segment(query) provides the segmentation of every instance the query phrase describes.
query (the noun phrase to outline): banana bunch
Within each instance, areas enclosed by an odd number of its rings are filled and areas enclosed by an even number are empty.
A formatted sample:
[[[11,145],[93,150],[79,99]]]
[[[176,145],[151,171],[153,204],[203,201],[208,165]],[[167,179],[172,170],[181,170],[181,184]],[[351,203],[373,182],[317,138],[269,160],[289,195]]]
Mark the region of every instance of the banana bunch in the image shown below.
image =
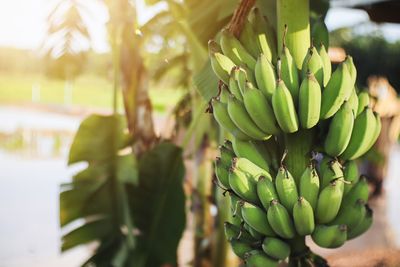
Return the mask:
[[[368,230],[372,223],[372,210],[367,206],[368,196],[368,185],[364,176],[359,176],[357,165],[354,161],[346,161],[343,165],[336,159],[325,154],[323,159],[319,163],[311,158],[301,177],[294,177],[282,162],[277,171],[270,167],[267,157],[264,158],[265,144],[259,142],[235,140],[233,144],[227,140],[220,148],[220,155],[217,159],[215,165],[216,173],[220,186],[225,188],[229,192],[231,203],[231,221],[225,223],[225,234],[235,254],[246,262],[247,266],[277,266],[279,262],[287,259],[291,253],[291,241],[296,238],[310,235],[314,243],[324,248],[336,248],[342,246],[345,242],[362,234]]]
[[[317,129],[324,133],[325,139],[322,145],[324,153],[345,160],[353,160],[363,155],[372,147],[379,135],[381,128],[381,124],[379,114],[373,112],[370,107],[368,92],[357,92],[355,85],[357,73],[352,57],[348,56],[332,72],[332,66],[325,46],[327,42],[326,38],[315,46],[311,45],[300,70],[296,66],[290,51],[283,40],[283,47],[276,49],[276,36],[274,31],[267,20],[255,8],[252,21],[247,21],[239,39],[227,30],[223,30],[220,35],[219,43],[213,40],[209,41],[209,51],[212,67],[215,73],[224,84],[220,89],[219,95],[212,99],[213,114],[220,126],[240,140],[251,140],[262,141],[281,134],[288,134],[307,129]],[[325,27],[317,27],[314,34],[324,36],[317,32]]]
[[[268,20],[255,8],[250,20],[246,21],[240,36],[236,37],[226,29],[221,32],[218,41],[209,40],[209,50],[211,65],[220,82],[218,95],[213,98],[210,103],[214,118],[229,135],[228,140],[220,148],[220,155],[215,162],[215,173],[219,186],[229,192],[232,218],[225,225],[225,232],[235,254],[246,262],[246,266],[275,266],[288,258],[299,259],[298,240],[308,236],[318,245],[325,248],[341,247],[345,242],[366,232],[372,223],[372,211],[368,206],[368,186],[364,177],[359,175],[355,160],[365,154],[375,144],[381,129],[380,116],[371,110],[368,92],[358,91],[355,87],[357,72],[351,56],[347,56],[345,60],[333,69],[327,51],[329,39],[325,25],[316,25],[313,30],[314,40],[321,40],[317,45],[311,44],[302,64],[296,64],[283,36],[282,47],[277,47],[276,35]],[[316,255],[303,250],[300,266],[309,266],[307,262],[316,260]],[[295,143],[312,143],[307,152],[292,148]]]

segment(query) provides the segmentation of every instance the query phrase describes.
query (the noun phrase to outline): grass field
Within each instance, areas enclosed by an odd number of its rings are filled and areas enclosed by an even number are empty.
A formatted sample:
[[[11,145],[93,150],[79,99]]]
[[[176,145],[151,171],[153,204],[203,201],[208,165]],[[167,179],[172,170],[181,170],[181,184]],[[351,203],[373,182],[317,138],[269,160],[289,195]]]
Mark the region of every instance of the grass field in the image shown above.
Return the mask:
[[[61,105],[65,105],[64,100],[64,81],[50,79],[38,74],[30,74],[0,73],[0,104],[24,104],[33,102],[32,97],[33,88],[39,88],[35,90],[40,92],[40,96],[36,102],[42,104]],[[72,101],[71,105],[75,107],[98,108],[112,108],[112,85],[110,80],[99,76],[86,74],[77,78],[73,86]],[[150,91],[150,95],[154,109],[158,112],[163,112],[169,107],[173,106],[179,99],[183,91],[168,89],[155,89]],[[119,104],[122,104],[121,94],[119,97]]]

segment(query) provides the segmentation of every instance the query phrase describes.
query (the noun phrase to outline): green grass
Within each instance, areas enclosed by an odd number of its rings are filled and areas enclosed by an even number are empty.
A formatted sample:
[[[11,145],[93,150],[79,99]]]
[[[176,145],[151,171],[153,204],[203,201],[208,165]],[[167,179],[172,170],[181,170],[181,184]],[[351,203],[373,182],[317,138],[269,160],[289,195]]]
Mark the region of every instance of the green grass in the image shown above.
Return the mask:
[[[32,86],[40,86],[40,104],[64,105],[64,82],[59,80],[50,79],[42,75],[36,74],[28,74],[0,73],[0,104],[24,104],[32,102]],[[73,88],[72,106],[76,107],[95,108],[107,108],[111,109],[112,105],[112,98],[113,94],[111,81],[105,77],[87,74],[79,77],[75,80]],[[154,89],[150,91],[150,97],[155,111],[162,112],[175,105],[182,94],[182,91],[170,89]],[[121,109],[122,105],[121,93],[118,100]]]

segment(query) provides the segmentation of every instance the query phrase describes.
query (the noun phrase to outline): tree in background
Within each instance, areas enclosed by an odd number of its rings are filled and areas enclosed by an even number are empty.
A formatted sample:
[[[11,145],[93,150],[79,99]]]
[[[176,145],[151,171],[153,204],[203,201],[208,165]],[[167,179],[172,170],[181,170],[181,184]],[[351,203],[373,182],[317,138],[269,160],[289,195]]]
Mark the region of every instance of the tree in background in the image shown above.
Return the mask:
[[[47,18],[48,24],[47,36],[43,46],[46,52],[45,56],[46,62],[46,73],[51,77],[61,79],[65,81],[64,94],[64,103],[68,105],[72,103],[72,98],[73,80],[82,72],[87,53],[90,47],[90,36],[87,27],[83,18],[84,14],[88,12],[85,1],[79,0],[60,0],[55,6]]]

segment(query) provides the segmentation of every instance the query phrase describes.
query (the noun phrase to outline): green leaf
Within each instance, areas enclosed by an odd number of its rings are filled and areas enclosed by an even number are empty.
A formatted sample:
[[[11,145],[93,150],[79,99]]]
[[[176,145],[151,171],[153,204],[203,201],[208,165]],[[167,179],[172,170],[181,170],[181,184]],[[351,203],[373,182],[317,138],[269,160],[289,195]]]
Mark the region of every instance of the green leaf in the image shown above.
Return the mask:
[[[218,92],[218,79],[216,75],[214,73],[213,69],[212,69],[210,60],[207,61],[207,62],[201,70],[197,73],[195,75],[193,79],[195,84],[196,88],[205,101],[210,101],[212,97],[216,96]]]
[[[123,133],[123,129],[125,129],[123,116],[117,115],[109,116],[95,115],[91,115],[82,122],[75,137],[70,149],[68,164],[76,163],[82,161],[98,161],[110,159],[115,155],[115,151],[123,146],[125,136]]]
[[[130,204],[135,224],[142,234],[138,236],[137,247],[138,259],[135,260],[134,266],[147,267],[160,266],[164,264],[177,265],[177,247],[185,226],[185,198],[183,190],[183,184],[184,168],[181,149],[170,143],[165,142],[158,145],[142,156],[139,162],[139,182],[138,186],[128,187],[128,191],[130,199]]]
[[[135,157],[131,154],[130,154],[123,156],[119,156],[117,162],[116,175],[119,181],[123,183],[126,183],[137,184],[138,179],[138,175],[137,164]]]

